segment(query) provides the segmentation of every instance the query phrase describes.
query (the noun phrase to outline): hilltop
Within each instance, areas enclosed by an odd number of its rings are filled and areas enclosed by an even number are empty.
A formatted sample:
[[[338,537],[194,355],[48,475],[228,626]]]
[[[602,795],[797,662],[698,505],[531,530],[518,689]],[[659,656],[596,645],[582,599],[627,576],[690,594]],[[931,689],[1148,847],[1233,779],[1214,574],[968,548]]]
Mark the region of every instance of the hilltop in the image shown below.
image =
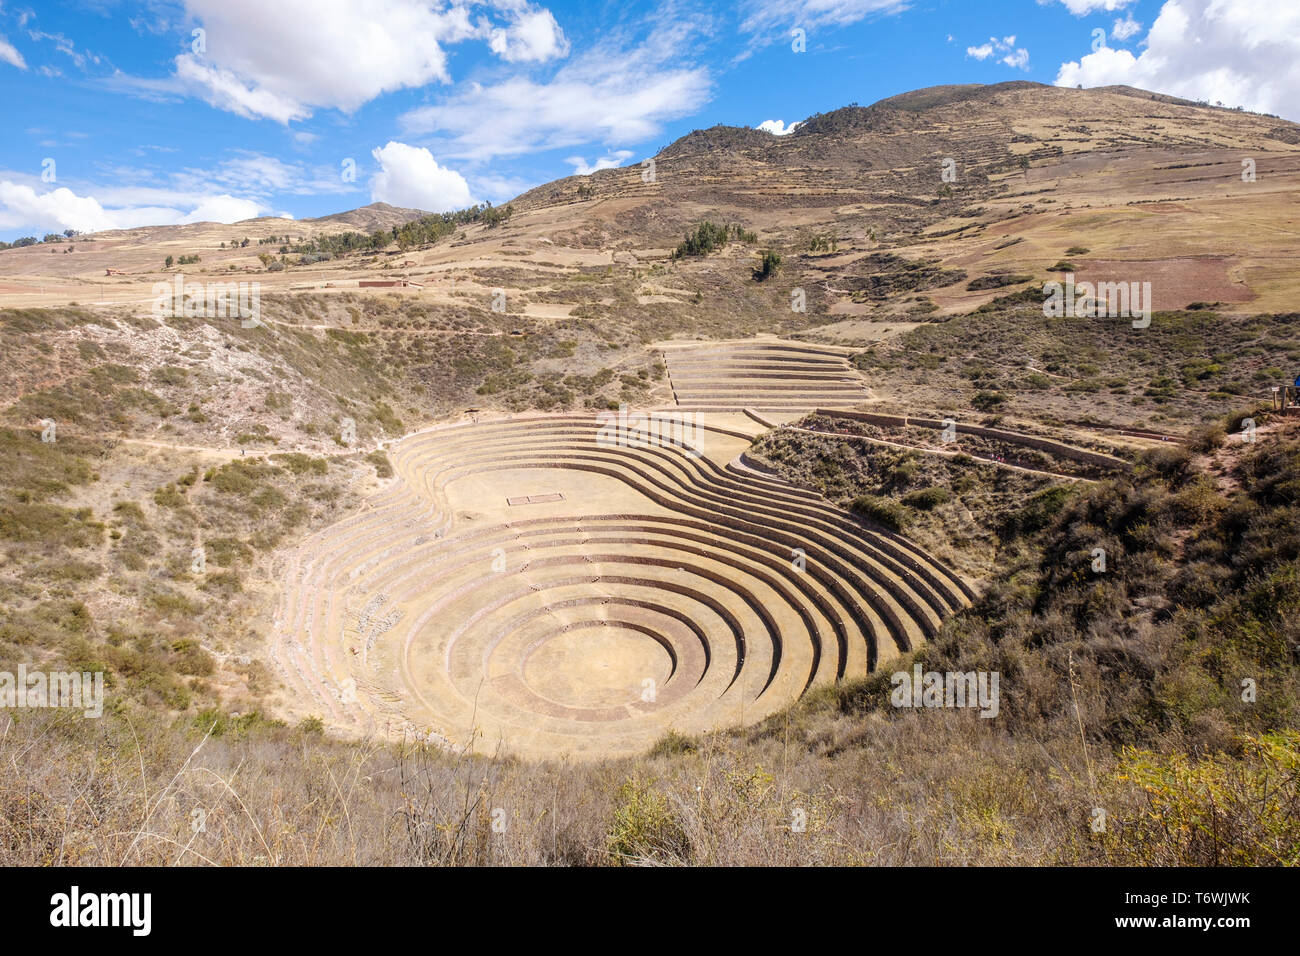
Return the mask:
[[[343,230],[355,230],[363,232],[373,232],[379,230],[387,230],[427,215],[426,211],[415,209],[396,207],[380,201],[359,208],[301,221],[320,228],[337,227]]]

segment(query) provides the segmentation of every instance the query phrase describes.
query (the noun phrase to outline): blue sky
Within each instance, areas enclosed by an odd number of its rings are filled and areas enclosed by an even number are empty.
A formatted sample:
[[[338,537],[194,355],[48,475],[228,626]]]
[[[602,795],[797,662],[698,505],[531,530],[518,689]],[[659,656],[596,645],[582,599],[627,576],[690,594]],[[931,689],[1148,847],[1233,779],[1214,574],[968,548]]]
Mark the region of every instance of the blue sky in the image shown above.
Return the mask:
[[[0,145],[0,240],[72,228],[85,230],[203,220],[231,221],[256,215],[318,216],[376,201],[442,211],[484,201],[499,203],[534,185],[593,168],[637,162],[688,131],[721,123],[782,130],[811,114],[931,85],[1020,79],[1088,86],[1122,83],[1300,118],[1300,5],[1256,0],[752,0],[717,6],[701,2],[416,2],[412,0],[183,0],[175,2],[0,2],[0,79],[6,119]]]

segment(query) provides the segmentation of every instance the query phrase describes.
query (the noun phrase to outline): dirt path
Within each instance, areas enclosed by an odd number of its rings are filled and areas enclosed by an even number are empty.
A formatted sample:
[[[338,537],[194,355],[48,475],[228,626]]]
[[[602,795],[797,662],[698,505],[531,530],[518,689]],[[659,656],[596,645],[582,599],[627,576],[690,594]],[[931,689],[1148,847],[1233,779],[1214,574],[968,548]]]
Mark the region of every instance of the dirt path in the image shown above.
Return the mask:
[[[508,333],[500,331],[482,331],[474,330],[419,328],[387,329],[379,327],[355,327],[327,324],[301,324],[272,319],[260,319],[261,324],[277,326],[283,328],[320,331],[325,330],[372,333],[377,332],[400,332],[404,334],[445,335],[473,335],[489,337],[500,337]],[[531,316],[517,315],[521,319],[533,318]]]
[[[1241,487],[1241,483],[1235,472],[1243,457],[1259,447],[1261,443],[1292,437],[1300,433],[1300,417],[1274,417],[1273,419],[1257,427],[1253,434],[1253,441],[1246,441],[1241,432],[1228,433],[1222,446],[1206,454],[1194,456],[1193,463],[1214,479],[1219,490],[1227,496]]]
[[[296,448],[258,449],[196,445],[114,435],[67,433],[72,437],[88,440],[98,440],[106,442],[113,446],[124,444],[181,452],[187,452],[227,461],[243,457],[254,457],[281,454],[306,454],[314,457],[341,458],[384,450],[391,444],[407,436],[388,438],[372,444],[317,451]]]

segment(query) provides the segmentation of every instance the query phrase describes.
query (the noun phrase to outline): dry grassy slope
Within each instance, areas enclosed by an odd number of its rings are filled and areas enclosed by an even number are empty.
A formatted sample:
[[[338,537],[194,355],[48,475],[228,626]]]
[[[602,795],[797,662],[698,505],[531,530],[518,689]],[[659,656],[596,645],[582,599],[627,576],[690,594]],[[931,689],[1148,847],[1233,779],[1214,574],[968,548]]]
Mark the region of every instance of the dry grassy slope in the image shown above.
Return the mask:
[[[692,222],[705,216],[742,222],[786,256],[781,285],[806,284],[816,291],[815,310],[847,318],[831,333],[850,342],[872,338],[858,317],[899,317],[914,309],[934,307],[907,293],[923,291],[942,313],[965,311],[991,300],[996,291],[966,289],[969,279],[1000,271],[1042,280],[1070,247],[1085,245],[1090,257],[1076,262],[1080,273],[1153,280],[1159,308],[1176,308],[1198,300],[1229,302],[1244,310],[1283,310],[1292,294],[1298,227],[1293,197],[1300,180],[1300,127],[1275,118],[1207,107],[1126,88],[1080,91],[1015,82],[988,87],[945,87],[905,94],[866,108],[850,107],[812,118],[786,138],[729,126],[696,131],[655,156],[655,183],[644,183],[640,166],[560,180],[522,195],[514,205],[542,216],[561,205],[569,210],[567,240],[585,247],[633,250],[643,261],[651,250],[669,249]],[[861,296],[842,277],[883,270],[862,258],[881,247],[910,259],[937,257],[943,269],[966,271],[967,280],[923,284],[877,300]],[[808,253],[808,237],[824,232],[837,239],[837,253]],[[945,157],[957,163],[957,181],[947,191],[939,173]],[[676,267],[706,288],[708,263]],[[1243,184],[1241,160],[1248,155],[1257,164],[1257,181]],[[1151,262],[1181,256],[1182,266]]]
[[[81,305],[111,305],[128,307],[137,312],[146,312],[153,300],[153,284],[183,274],[189,281],[260,281],[266,291],[286,290],[303,280],[297,273],[267,274],[258,254],[277,254],[286,235],[294,241],[347,231],[382,232],[425,214],[418,210],[401,209],[380,203],[316,219],[292,220],[268,216],[230,224],[208,222],[107,231],[56,244],[44,243],[0,253],[0,305],[17,307]],[[165,269],[166,258],[199,255],[200,263]],[[238,245],[247,238],[248,246]]]
[[[299,221],[322,227],[329,226],[339,226],[360,231],[370,232],[381,229],[387,229],[420,218],[428,213],[420,209],[397,207],[381,202],[376,202],[359,208],[325,216]]]
[[[1242,310],[1283,311],[1294,289],[1297,226],[1293,196],[1300,179],[1300,127],[1275,118],[1206,107],[1126,88],[1079,91],[1018,82],[992,86],[938,87],[812,117],[789,137],[724,126],[693,132],[656,154],[654,182],[645,182],[639,165],[557,180],[514,199],[515,217],[499,230],[471,225],[433,247],[265,272],[256,255],[279,246],[256,246],[256,238],[378,228],[410,218],[414,211],[375,207],[302,223],[267,218],[228,226],[209,224],[104,233],[70,253],[39,246],[0,253],[0,295],[13,306],[106,302],[143,308],[167,255],[200,254],[203,261],[184,270],[199,279],[236,270],[272,291],[341,291],[376,273],[408,275],[423,286],[402,293],[431,305],[488,307],[495,289],[507,293],[506,313],[550,323],[570,317],[627,322],[629,306],[653,306],[647,318],[705,329],[720,310],[754,309],[737,331],[773,330],[779,312],[788,326],[790,288],[806,289],[809,313],[797,326],[840,322],[825,334],[851,344],[881,337],[865,320],[913,321],[919,314],[964,312],[993,298],[996,289],[967,290],[969,280],[997,271],[1042,280],[1067,249],[1082,244],[1090,253],[1075,263],[1081,274],[1153,276],[1160,308],[1221,299]],[[737,244],[704,260],[670,263],[666,257],[687,229],[703,218],[740,222],[786,258],[777,282],[758,284],[749,278],[757,246]],[[1244,155],[1256,160],[1258,181],[1246,184],[1239,179]],[[818,233],[834,239],[835,251],[811,251],[809,239]],[[905,266],[918,258],[937,261],[929,274],[913,275]],[[946,185],[939,176],[945,157],[955,161],[958,181]],[[246,235],[255,240],[247,248],[221,250],[220,243]],[[903,257],[889,263],[866,257],[883,250]],[[106,277],[107,267],[129,274]]]
[[[938,87],[891,98],[866,108],[853,106],[809,118],[792,135],[778,137],[750,129],[720,126],[690,133],[657,153],[654,184],[643,183],[641,166],[597,172],[589,177],[570,177],[536,188],[513,201],[518,209],[536,209],[576,199],[584,186],[595,200],[638,198],[656,204],[711,203],[750,211],[804,209],[834,210],[848,203],[899,201],[903,205],[915,204],[937,194],[940,162],[949,156],[958,163],[960,189],[983,184],[983,178],[1017,170],[1022,154],[1039,164],[1059,155],[1140,148],[1285,150],[1295,145],[1300,128],[1275,118],[1211,108],[1126,88],[1080,91],[1020,82],[992,86]]]

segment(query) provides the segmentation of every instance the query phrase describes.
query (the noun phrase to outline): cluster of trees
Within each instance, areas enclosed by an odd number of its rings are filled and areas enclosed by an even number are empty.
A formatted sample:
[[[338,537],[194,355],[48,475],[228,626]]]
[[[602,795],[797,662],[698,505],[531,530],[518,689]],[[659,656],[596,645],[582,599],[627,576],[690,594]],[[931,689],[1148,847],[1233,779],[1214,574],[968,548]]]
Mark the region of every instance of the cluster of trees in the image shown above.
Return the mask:
[[[184,255],[176,259],[169,255],[165,260],[165,268],[171,268],[174,264],[185,265],[194,264],[200,262],[200,256],[195,253],[190,255]]]
[[[354,231],[325,235],[282,248],[282,252],[301,254],[308,263],[359,252],[379,251],[394,243],[402,250],[434,244],[442,238],[451,234],[460,226],[479,222],[490,228],[497,228],[513,215],[513,206],[495,207],[487,203],[452,212],[429,215],[387,230],[378,230],[368,235]]]
[[[38,242],[53,243],[62,243],[65,238],[69,239],[81,235],[80,230],[68,229],[61,233],[50,233],[45,235],[43,239],[39,240],[34,236],[21,237],[11,242],[0,241],[0,250],[15,248],[21,248],[37,244]]]
[[[686,233],[686,239],[673,251],[672,258],[679,259],[689,256],[705,256],[731,242],[758,242],[758,235],[734,223],[728,226],[720,226],[706,220],[694,228],[694,232]]]
[[[700,223],[693,232],[686,234],[684,241],[678,245],[673,254],[675,259],[687,256],[705,256],[724,246],[731,240],[752,244],[758,240],[755,232],[746,230],[738,224],[718,225],[706,220]]]
[[[281,243],[286,245],[292,242],[292,237],[287,233],[282,236],[273,236],[257,239],[257,245],[264,245]],[[249,247],[251,240],[247,237],[240,239],[232,239],[229,243],[229,248],[234,249]],[[219,246],[220,249],[227,249],[227,243],[223,241]],[[299,237],[300,242],[303,237]],[[285,251],[283,247],[281,251]]]
[[[287,267],[288,263],[287,259],[282,255],[278,259],[273,255],[266,253],[259,253],[258,258],[263,266],[268,271],[275,272],[282,271]],[[304,256],[299,264],[309,264],[315,261],[322,261],[329,257],[319,256],[310,256]]]
[[[683,242],[678,245],[672,255],[673,260],[690,256],[706,256],[733,241],[754,245],[758,238],[756,232],[747,230],[738,224],[722,225],[706,220],[699,223],[694,230],[686,234]],[[761,282],[778,272],[783,258],[773,249],[762,250],[759,266],[754,270],[754,277]]]
[[[329,258],[360,252],[377,251],[392,242],[394,237],[388,232],[380,231],[368,235],[360,232],[349,231],[341,233],[325,235],[310,239],[288,247],[282,247],[283,251],[310,256],[321,256]]]
[[[814,234],[809,240],[807,249],[811,252],[833,252],[837,250],[837,240],[832,232]]]

